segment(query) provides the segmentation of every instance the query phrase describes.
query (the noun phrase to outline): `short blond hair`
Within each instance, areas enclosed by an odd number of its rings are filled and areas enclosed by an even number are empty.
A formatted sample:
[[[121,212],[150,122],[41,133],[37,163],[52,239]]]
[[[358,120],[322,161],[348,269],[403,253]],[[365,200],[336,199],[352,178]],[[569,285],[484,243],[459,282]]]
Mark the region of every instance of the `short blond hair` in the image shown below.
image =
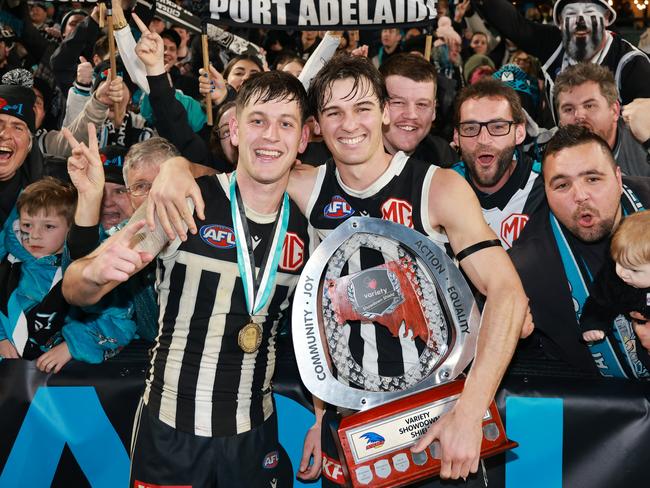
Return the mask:
[[[637,212],[625,217],[613,236],[610,250],[612,258],[618,263],[627,268],[650,263],[650,210]]]

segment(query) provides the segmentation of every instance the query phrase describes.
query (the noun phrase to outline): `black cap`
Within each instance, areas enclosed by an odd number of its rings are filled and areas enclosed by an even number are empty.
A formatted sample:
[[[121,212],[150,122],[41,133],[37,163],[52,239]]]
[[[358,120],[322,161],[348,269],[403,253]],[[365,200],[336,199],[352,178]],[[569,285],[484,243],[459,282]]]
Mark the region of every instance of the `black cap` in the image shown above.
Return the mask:
[[[100,154],[104,169],[105,177],[105,181],[121,185],[125,185],[123,174],[123,169],[125,157],[128,151],[125,147],[117,145],[110,145],[100,149]]]
[[[60,30],[62,34],[65,31],[66,25],[70,19],[73,15],[82,15],[86,18],[89,14],[85,10],[79,9],[75,9],[68,11],[63,17],[61,23],[61,28]]]
[[[35,95],[32,89],[23,86],[11,85],[0,85],[0,114],[6,114],[17,118],[26,123],[31,132],[35,132],[35,115],[34,111]]]

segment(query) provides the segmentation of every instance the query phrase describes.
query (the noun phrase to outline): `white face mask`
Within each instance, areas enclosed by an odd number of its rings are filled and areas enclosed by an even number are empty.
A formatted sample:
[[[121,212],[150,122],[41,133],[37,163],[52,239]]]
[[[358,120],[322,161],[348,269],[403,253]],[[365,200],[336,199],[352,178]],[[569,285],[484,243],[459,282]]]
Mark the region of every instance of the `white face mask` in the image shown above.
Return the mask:
[[[605,22],[606,7],[592,3],[582,2],[575,3],[570,3],[563,8],[560,15],[563,40],[563,45],[568,56],[577,61],[583,61],[590,60],[600,48],[605,34]]]

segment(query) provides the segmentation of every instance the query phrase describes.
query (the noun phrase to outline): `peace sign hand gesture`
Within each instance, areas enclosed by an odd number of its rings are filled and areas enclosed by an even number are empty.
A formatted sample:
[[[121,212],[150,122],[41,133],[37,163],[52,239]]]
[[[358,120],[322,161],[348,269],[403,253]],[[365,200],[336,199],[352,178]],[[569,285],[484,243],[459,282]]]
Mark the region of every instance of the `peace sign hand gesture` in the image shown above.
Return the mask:
[[[88,147],[83,142],[79,143],[67,128],[63,128],[62,132],[72,149],[72,155],[68,158],[67,167],[72,182],[77,189],[80,197],[95,197],[101,199],[103,192],[105,180],[103,166],[99,152],[96,129],[93,123],[88,123]]]

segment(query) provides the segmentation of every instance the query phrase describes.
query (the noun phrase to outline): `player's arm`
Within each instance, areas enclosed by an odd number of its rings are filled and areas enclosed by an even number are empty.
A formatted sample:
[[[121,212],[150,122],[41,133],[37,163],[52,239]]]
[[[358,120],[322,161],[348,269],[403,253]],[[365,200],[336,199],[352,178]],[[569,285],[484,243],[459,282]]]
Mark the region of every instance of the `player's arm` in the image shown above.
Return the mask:
[[[144,218],[147,204],[143,204],[133,215],[128,225],[112,236],[88,256],[75,261],[68,267],[64,275],[62,287],[63,294],[68,303],[79,306],[88,306],[96,303],[119,284],[126,281],[133,275],[145,267],[163,248],[169,240],[158,223],[152,233],[146,228]]]
[[[161,164],[159,173],[155,179],[149,194],[146,218],[148,227],[153,230],[157,225],[156,218],[170,241],[175,239],[177,235],[182,241],[186,240],[188,230],[195,235],[197,230],[192,210],[196,210],[197,217],[202,220],[205,218],[204,213],[205,204],[199,187],[195,180],[192,163],[184,157],[173,157]],[[193,202],[195,208],[189,207],[187,197]]]
[[[322,456],[321,441],[322,421],[325,411],[325,406],[324,402],[315,396],[312,396],[314,408],[315,420],[315,424],[306,432],[303,448],[303,452],[301,461],[297,475],[298,478],[306,480],[314,480],[320,475],[322,467]],[[310,465],[310,459],[312,459],[312,463]]]
[[[465,257],[460,263],[470,280],[487,298],[483,313],[475,359],[466,381],[464,391],[452,411],[433,426],[416,445],[416,449],[422,450],[435,439],[439,439],[442,450],[442,462],[441,477],[466,477],[468,473],[477,471],[482,437],[482,420],[510,361],[520,334],[527,308],[527,298],[513,264],[501,246],[484,248]],[[454,252],[458,253],[477,243],[496,239],[495,235],[485,222],[477,198],[467,183],[457,174],[450,170],[438,170],[432,181],[429,197],[429,210],[432,227],[444,226]]]
[[[296,203],[304,216],[306,214],[318,172],[318,168],[303,164],[296,164],[291,171],[289,182],[287,187],[287,191],[292,200]]]

